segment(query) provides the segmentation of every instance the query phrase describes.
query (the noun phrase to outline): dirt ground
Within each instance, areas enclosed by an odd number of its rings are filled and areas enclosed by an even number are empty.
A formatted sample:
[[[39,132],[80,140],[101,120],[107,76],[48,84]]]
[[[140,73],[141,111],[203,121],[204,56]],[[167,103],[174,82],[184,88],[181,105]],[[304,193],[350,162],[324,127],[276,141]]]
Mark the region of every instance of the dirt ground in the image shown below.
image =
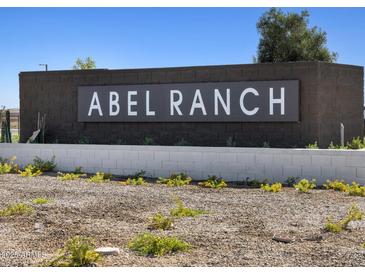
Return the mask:
[[[145,186],[123,186],[113,182],[100,184],[90,183],[85,180],[62,182],[52,175],[28,178],[10,174],[0,176],[0,210],[11,203],[24,202],[30,203],[33,198],[44,197],[53,200],[48,204],[35,206],[36,214],[29,216],[23,216],[0,218],[0,266],[33,266],[51,258],[67,239],[76,235],[85,235],[93,238],[97,246],[111,246],[120,248],[120,255],[104,257],[99,266],[365,266],[365,248],[361,247],[365,240],[365,221],[352,222],[350,230],[336,234],[326,233],[322,229],[327,217],[331,215],[337,220],[345,215],[352,202],[356,202],[365,212],[365,198],[348,196],[347,194],[328,190],[315,190],[308,194],[299,194],[292,188],[286,188],[280,193],[267,193],[258,189],[236,188],[226,188],[221,190],[205,189],[193,185],[182,187],[169,187],[152,183]],[[155,232],[162,235],[173,235],[190,243],[193,247],[189,252],[160,257],[147,257],[139,256],[127,248],[127,242],[140,233],[147,232],[148,218],[160,211],[166,215],[175,205],[174,196],[180,197],[186,206],[209,211],[209,214],[188,218],[177,219],[173,230]],[[293,243],[284,243],[273,240],[273,235],[293,239]],[[36,230],[37,223],[45,228]]]

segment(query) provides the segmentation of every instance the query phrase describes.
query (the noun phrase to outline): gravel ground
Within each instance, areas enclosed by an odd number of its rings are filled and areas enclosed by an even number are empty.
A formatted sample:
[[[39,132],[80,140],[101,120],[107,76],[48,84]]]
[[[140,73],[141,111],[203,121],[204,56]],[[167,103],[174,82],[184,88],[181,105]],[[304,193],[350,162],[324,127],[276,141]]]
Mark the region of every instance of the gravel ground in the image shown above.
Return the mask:
[[[150,183],[146,186],[121,186],[114,182],[99,184],[89,183],[84,180],[61,182],[51,174],[32,178],[24,178],[17,175],[0,175],[0,209],[15,202],[29,202],[36,197],[45,197],[53,200],[50,204],[36,206],[36,213],[32,216],[20,216],[8,218],[0,218],[0,266],[32,266],[51,258],[67,239],[76,235],[84,235],[94,238],[97,246],[112,246],[121,248],[120,256],[105,256],[100,266],[365,266],[365,249],[360,246],[365,240],[365,221],[353,222],[350,230],[338,234],[324,233],[322,229],[327,216],[331,215],[336,219],[343,217],[350,205],[355,202],[365,211],[365,198],[348,196],[347,194],[326,190],[315,190],[308,194],[300,194],[291,188],[286,188],[280,193],[267,193],[258,189],[236,188],[228,188],[220,190],[204,189],[193,185],[182,187],[169,187]],[[155,232],[166,235],[174,235],[194,245],[190,252],[154,258],[138,256],[126,247],[128,241],[139,233],[147,232],[148,218],[159,211],[167,214],[174,205],[174,196],[180,197],[187,206],[209,211],[209,214],[191,218],[177,219],[174,230]],[[292,243],[277,242],[272,239],[274,235],[294,239]],[[34,228],[36,223],[44,224],[44,229],[40,231]],[[319,239],[310,241],[307,237]]]

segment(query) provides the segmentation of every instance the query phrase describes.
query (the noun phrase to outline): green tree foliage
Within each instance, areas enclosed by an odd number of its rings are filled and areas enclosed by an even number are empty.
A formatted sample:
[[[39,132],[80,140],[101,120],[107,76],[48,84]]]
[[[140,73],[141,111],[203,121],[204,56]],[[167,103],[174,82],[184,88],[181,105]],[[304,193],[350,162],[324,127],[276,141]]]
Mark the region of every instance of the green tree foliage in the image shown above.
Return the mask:
[[[285,13],[280,9],[272,8],[262,15],[257,23],[257,29],[260,35],[260,39],[257,51],[257,55],[254,59],[254,62],[261,63],[286,62],[305,61],[319,61],[334,62],[337,60],[338,54],[334,52],[330,52],[326,45],[327,42],[326,33],[317,27],[308,27],[310,13],[304,9],[300,14],[291,12]]]
[[[90,57],[88,57],[84,59],[79,58],[75,61],[75,65],[73,67],[74,70],[81,70],[96,69],[96,65],[94,60]]]

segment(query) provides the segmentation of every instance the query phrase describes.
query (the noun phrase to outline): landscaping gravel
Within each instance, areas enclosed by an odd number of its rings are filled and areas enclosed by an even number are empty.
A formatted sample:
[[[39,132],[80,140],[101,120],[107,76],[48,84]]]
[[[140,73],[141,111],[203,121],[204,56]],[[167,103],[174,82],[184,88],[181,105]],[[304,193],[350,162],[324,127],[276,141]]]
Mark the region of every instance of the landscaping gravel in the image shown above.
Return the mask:
[[[29,178],[13,174],[0,175],[0,210],[13,203],[24,202],[31,204],[32,199],[42,197],[50,199],[50,204],[34,205],[36,213],[30,216],[0,217],[0,266],[36,266],[52,258],[68,239],[76,235],[90,236],[94,239],[97,247],[116,247],[120,249],[119,255],[107,256],[98,264],[102,266],[365,266],[365,249],[361,246],[365,241],[365,221],[352,222],[350,230],[335,234],[323,232],[323,228],[327,217],[331,215],[337,220],[345,215],[352,203],[356,203],[365,212],[365,197],[352,197],[350,195],[330,190],[314,190],[308,194],[297,193],[293,188],[285,188],[279,193],[268,193],[258,189],[236,188],[230,187],[219,190],[201,188],[195,185],[180,187],[169,187],[152,183],[145,186],[123,186],[115,182],[97,184],[88,182],[84,179],[73,181],[60,181],[52,174]],[[160,235],[173,235],[190,243],[194,247],[188,252],[159,257],[142,257],[127,248],[128,242],[139,233],[148,232],[148,218],[160,211],[166,215],[173,206],[177,195],[188,207],[205,210],[210,213],[193,217],[177,219],[172,230],[153,232]]]

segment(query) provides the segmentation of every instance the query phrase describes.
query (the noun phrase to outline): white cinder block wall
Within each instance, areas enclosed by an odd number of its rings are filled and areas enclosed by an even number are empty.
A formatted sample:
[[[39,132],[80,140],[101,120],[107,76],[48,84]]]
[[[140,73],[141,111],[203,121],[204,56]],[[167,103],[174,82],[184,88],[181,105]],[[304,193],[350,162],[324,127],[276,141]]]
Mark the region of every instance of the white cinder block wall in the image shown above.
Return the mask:
[[[326,150],[255,148],[203,147],[155,146],[100,145],[45,144],[0,144],[0,157],[5,158],[16,156],[19,164],[23,166],[31,162],[36,155],[44,159],[50,159],[54,154],[58,171],[73,171],[76,166],[82,166],[85,172],[94,173],[98,171],[110,172],[116,175],[128,175],[144,169],[147,175],[152,177],[167,176],[174,172],[185,172],[197,180],[205,178],[209,175],[216,175],[224,178],[229,181],[239,181],[248,177],[257,179],[284,180],[290,176],[312,178],[316,178],[319,185],[327,179],[341,179],[365,183],[365,150]]]

